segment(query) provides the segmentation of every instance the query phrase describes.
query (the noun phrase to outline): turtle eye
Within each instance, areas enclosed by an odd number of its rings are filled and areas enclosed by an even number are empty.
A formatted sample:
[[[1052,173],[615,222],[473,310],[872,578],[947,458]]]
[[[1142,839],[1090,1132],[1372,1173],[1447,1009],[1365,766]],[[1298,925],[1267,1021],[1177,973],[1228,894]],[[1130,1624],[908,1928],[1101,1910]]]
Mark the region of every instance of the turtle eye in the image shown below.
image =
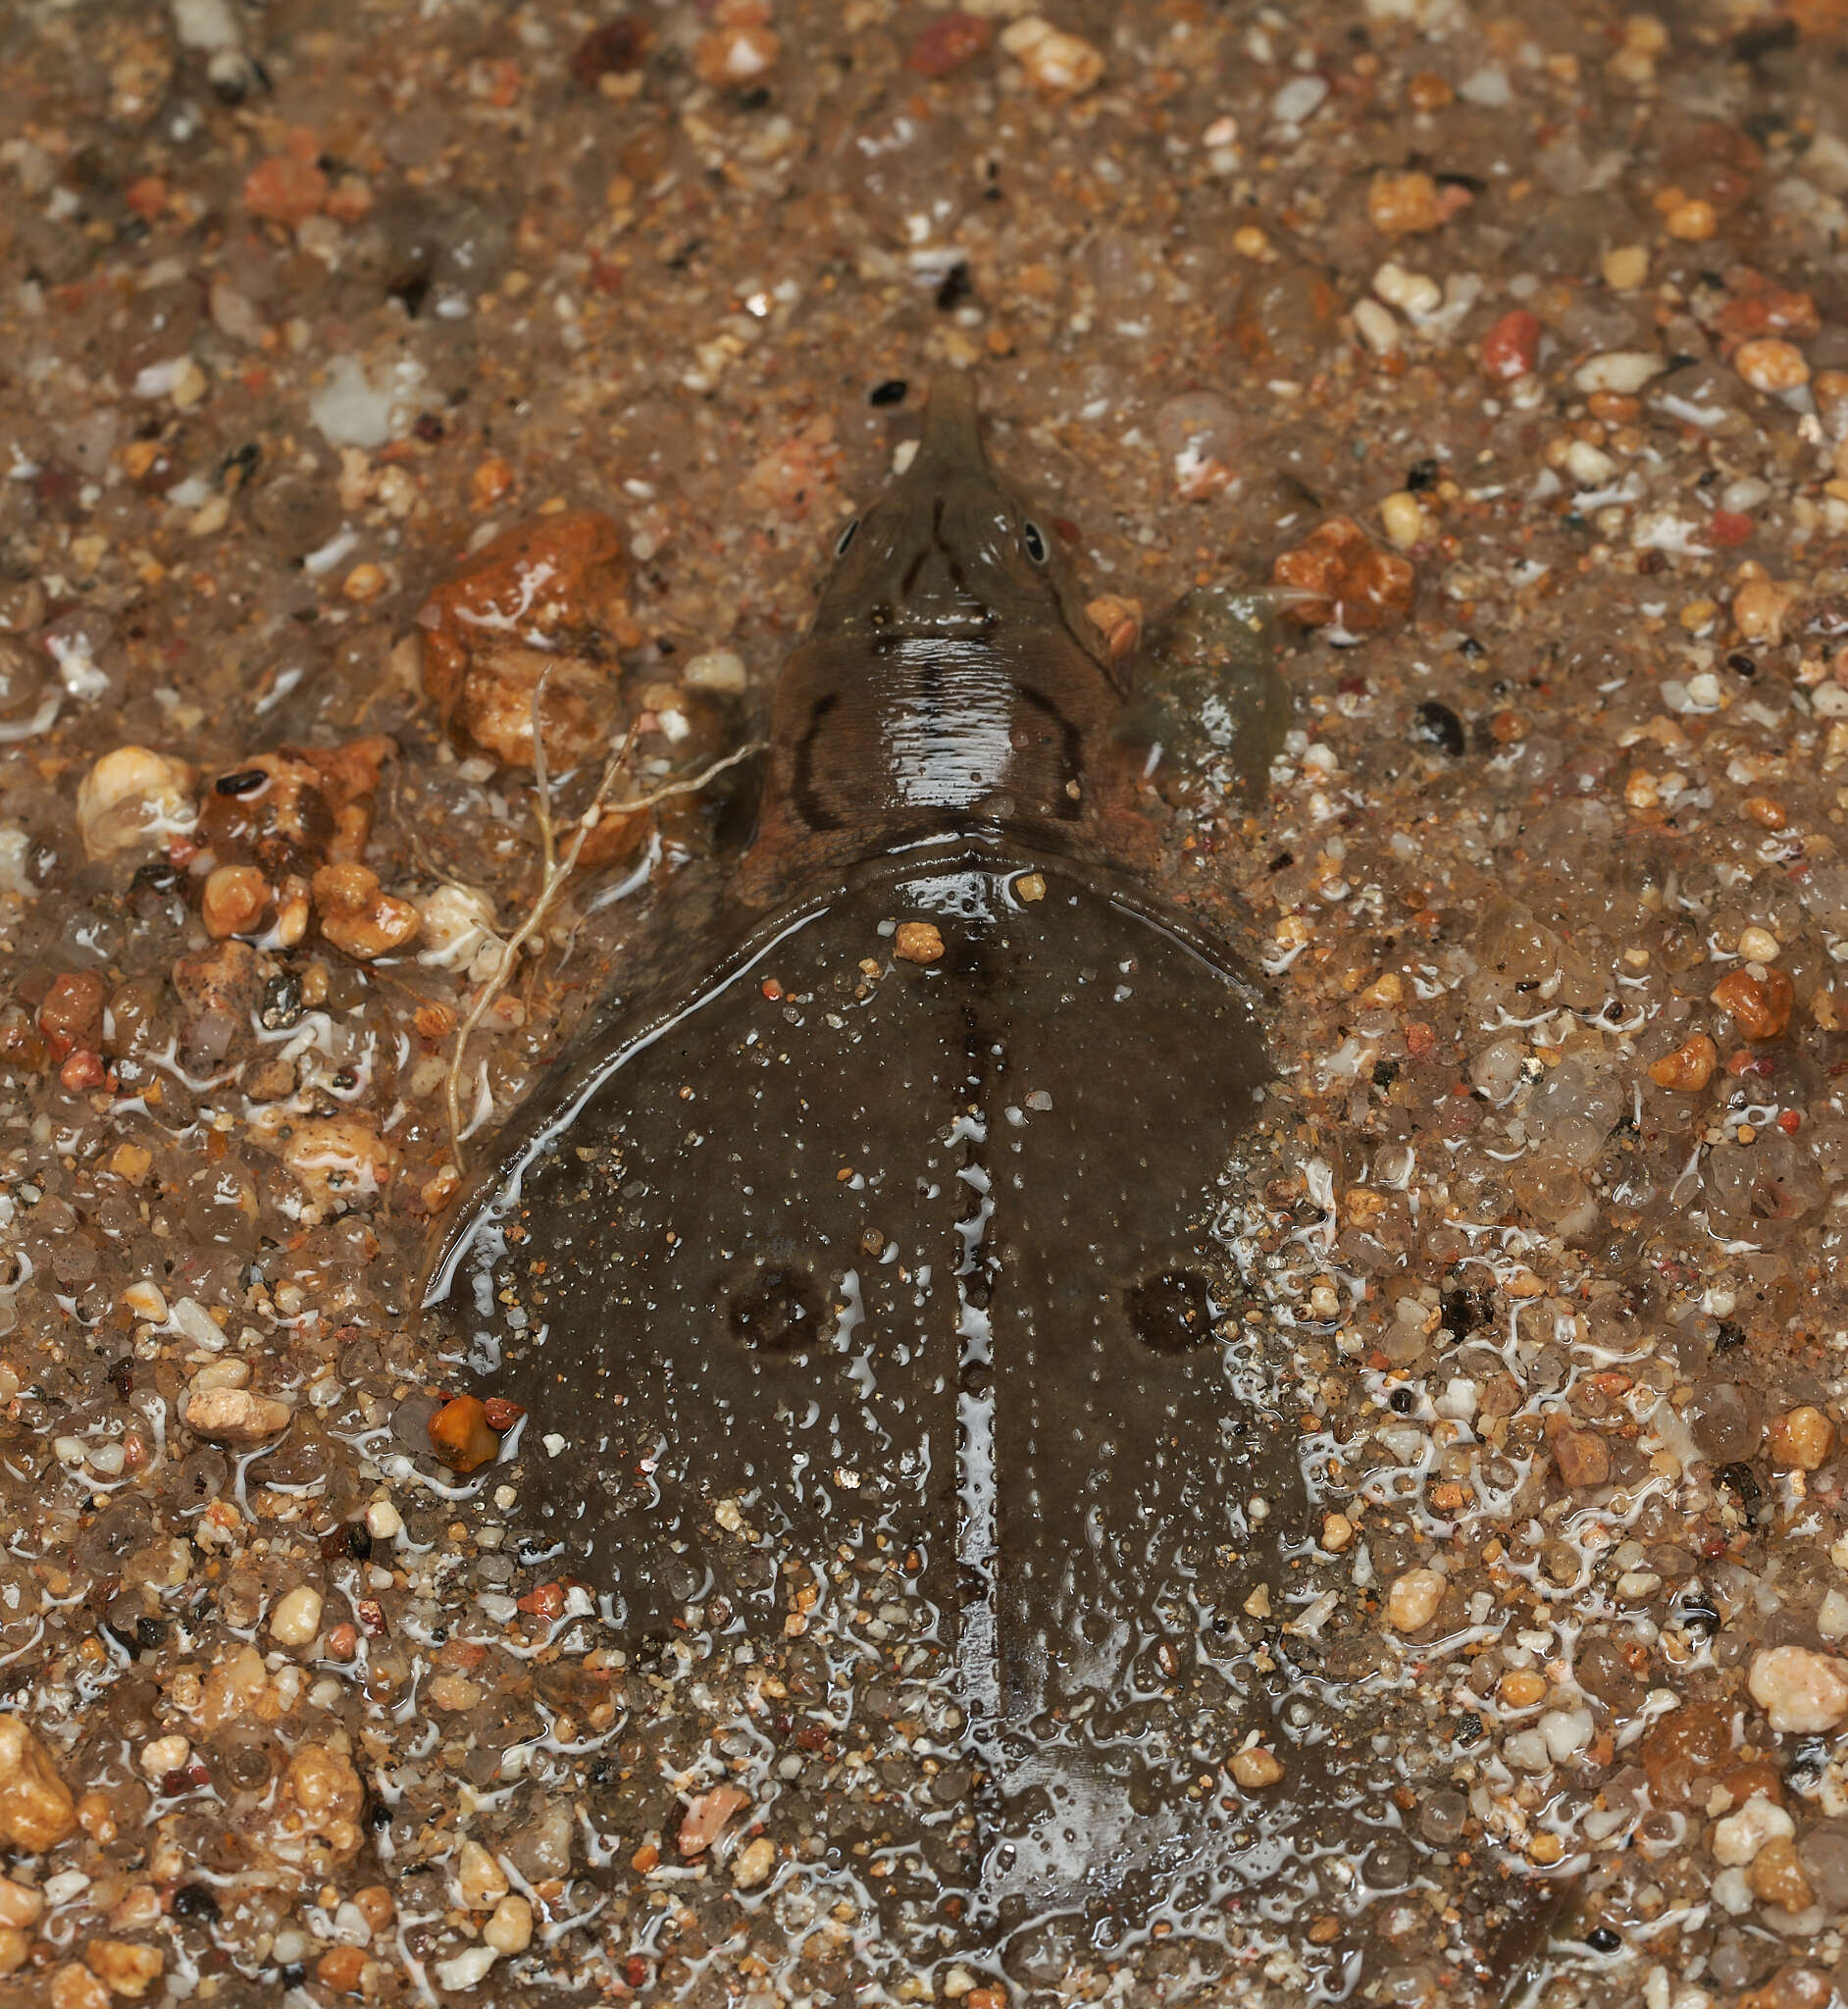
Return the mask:
[[[1028,521],[1022,525],[1022,541],[1028,556],[1035,565],[1043,565],[1047,562],[1048,548],[1044,535],[1035,523]]]
[[[852,542],[859,527],[859,518],[855,517],[849,521],[838,539],[834,554],[838,560],[846,554]]]

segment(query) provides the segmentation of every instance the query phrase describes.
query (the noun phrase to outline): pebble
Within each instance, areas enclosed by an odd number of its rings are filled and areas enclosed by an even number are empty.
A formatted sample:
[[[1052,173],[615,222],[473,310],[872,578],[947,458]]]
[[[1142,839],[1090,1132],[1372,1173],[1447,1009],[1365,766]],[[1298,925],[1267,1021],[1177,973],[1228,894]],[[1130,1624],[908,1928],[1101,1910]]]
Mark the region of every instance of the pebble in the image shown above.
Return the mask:
[[[1375,632],[1402,623],[1411,611],[1416,576],[1410,562],[1398,553],[1380,550],[1358,524],[1343,516],[1328,519],[1301,543],[1280,555],[1273,564],[1273,583],[1293,592],[1285,612],[1302,626],[1337,626],[1356,634]]]
[[[483,1929],[483,1942],[499,1955],[512,1955],[525,1951],[533,1939],[535,1919],[531,1901],[520,1893],[510,1892],[499,1900]]]
[[[1773,1466],[1782,1470],[1816,1471],[1826,1462],[1834,1446],[1835,1430],[1831,1419],[1820,1409],[1808,1405],[1791,1408],[1772,1423],[1766,1446]]]
[[[1299,126],[1314,115],[1329,95],[1329,84],[1324,77],[1311,73],[1294,77],[1281,86],[1271,99],[1269,110],[1271,119],[1281,126]]]
[[[164,1971],[164,1956],[158,1949],[130,1941],[109,1938],[92,1939],[85,1948],[84,1959],[94,1975],[112,1994],[130,2000],[141,1999]]]
[[[1430,525],[1416,495],[1407,490],[1400,490],[1387,495],[1379,505],[1382,524],[1390,541],[1401,550],[1412,550],[1430,535]]]
[[[1811,1735],[1833,1729],[1848,1714],[1848,1678],[1837,1660],[1799,1646],[1788,1645],[1759,1650],[1751,1663],[1748,1683],[1753,1698],[1765,1709],[1772,1727],[1780,1732]]]
[[[749,1804],[749,1795],[736,1786],[721,1783],[694,1795],[688,1805],[677,1834],[677,1846],[682,1858],[691,1858],[705,1853],[734,1815]]]
[[[1413,318],[1431,315],[1442,305],[1443,293],[1436,282],[1427,275],[1410,270],[1391,260],[1379,266],[1373,277],[1372,285],[1381,300]]]
[[[462,1902],[467,1909],[492,1909],[508,1892],[509,1886],[506,1875],[491,1853],[473,1838],[464,1841],[460,1852],[457,1871]]]
[[[1586,393],[1606,391],[1633,395],[1668,368],[1667,359],[1652,351],[1618,350],[1594,355],[1576,369],[1573,376],[1574,388]]]
[[[269,1623],[270,1634],[281,1646],[298,1647],[310,1644],[319,1633],[324,1602],[320,1592],[307,1585],[298,1585],[283,1595],[272,1613]]]
[[[1420,1630],[1434,1619],[1444,1597],[1446,1578],[1439,1572],[1429,1568],[1415,1568],[1401,1573],[1393,1582],[1388,1593],[1387,1618],[1394,1629],[1407,1634]]]
[[[733,1864],[732,1873],[734,1884],[741,1889],[754,1888],[763,1883],[773,1873],[777,1860],[777,1851],[774,1843],[765,1835],[752,1838],[740,1850]]]
[[[1439,190],[1433,178],[1422,170],[1381,172],[1374,175],[1368,188],[1367,216],[1375,229],[1390,236],[1429,233],[1439,228],[1445,217],[1439,203]]]
[[[1732,356],[1733,366],[1739,377],[1753,388],[1765,393],[1775,394],[1800,388],[1810,381],[1810,367],[1801,350],[1788,341],[1773,337],[1764,337],[1742,343]]]
[[[365,1520],[369,1532],[375,1540],[383,1542],[392,1540],[402,1530],[403,1522],[399,1511],[389,1499],[374,1499],[365,1510]]]
[[[898,959],[917,964],[929,964],[941,960],[947,952],[941,931],[932,923],[908,921],[898,924],[895,934],[894,953]]]
[[[475,1987],[487,1977],[498,1956],[497,1949],[490,1943],[470,1948],[436,1964],[434,1971],[437,1983],[444,1989],[460,1991]]]
[[[428,1427],[431,1448],[451,1470],[464,1475],[496,1459],[501,1438],[488,1422],[486,1405],[481,1399],[464,1393],[443,1404],[431,1418]]]
[[[0,1841],[31,1853],[41,1853],[65,1839],[77,1825],[74,1798],[59,1774],[48,1750],[19,1716],[0,1713]]]
[[[1259,1790],[1274,1784],[1284,1777],[1284,1767],[1274,1754],[1260,1747],[1252,1747],[1240,1751],[1231,1758],[1228,1768],[1235,1781],[1247,1790]]]
[[[1749,1865],[1769,1840],[1793,1836],[1796,1828],[1791,1816],[1773,1801],[1762,1795],[1754,1795],[1739,1810],[1722,1818],[1716,1826],[1713,1842],[1714,1858],[1725,1867]]]
[[[168,1774],[180,1771],[187,1763],[191,1754],[191,1745],[184,1735],[171,1733],[151,1740],[143,1746],[137,1762],[144,1776],[157,1782]]]
[[[356,960],[369,961],[398,953],[416,940],[423,920],[416,904],[383,892],[377,873],[359,864],[328,864],[315,872],[311,883],[315,909],[324,939]]]
[[[1536,367],[1544,328],[1538,317],[1525,308],[1514,308],[1501,316],[1483,337],[1478,353],[1481,373],[1493,383],[1508,384],[1531,373]]]
[[[1102,80],[1105,66],[1102,52],[1083,38],[1057,28],[1038,15],[1028,15],[1010,23],[1000,34],[1001,47],[1021,64],[1033,85],[1050,95],[1074,97],[1092,89]]]
[[[1743,1037],[1754,1042],[1777,1039],[1787,1027],[1795,999],[1790,978],[1780,969],[1752,964],[1730,970],[1710,993],[1711,1001],[1732,1015]]]
[[[128,745],[106,753],[91,766],[77,787],[77,823],[86,855],[94,859],[160,849],[171,837],[191,831],[195,820],[193,792],[198,772],[189,764],[139,746]]]
[[[281,1432],[289,1422],[292,1411],[279,1399],[260,1396],[240,1387],[205,1388],[189,1396],[183,1414],[187,1427],[199,1435],[235,1443],[258,1443]]]

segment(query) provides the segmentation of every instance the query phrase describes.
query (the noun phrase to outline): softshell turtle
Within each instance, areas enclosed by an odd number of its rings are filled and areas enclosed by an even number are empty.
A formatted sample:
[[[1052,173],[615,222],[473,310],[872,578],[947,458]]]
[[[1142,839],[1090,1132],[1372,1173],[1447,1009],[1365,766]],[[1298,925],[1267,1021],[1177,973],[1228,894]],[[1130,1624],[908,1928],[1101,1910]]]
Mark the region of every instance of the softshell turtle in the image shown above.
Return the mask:
[[[453,1296],[480,1387],[525,1407],[517,1518],[547,1571],[593,1586],[628,1638],[644,1643],[721,1612],[730,1637],[823,1641],[836,1666],[886,1667],[931,1688],[927,1790],[876,1812],[877,1901],[915,1955],[990,1953],[1018,1975],[1057,1965],[1080,1935],[1104,1944],[1204,1913],[1288,1920],[1330,1852],[1356,1863],[1375,1829],[1396,1829],[1389,1774],[1349,1780],[1329,1758],[1334,1704],[1315,1660],[1283,1626],[1289,1559],[1312,1547],[1291,1425],[1274,1413],[1223,1240],[1226,1182],[1268,1077],[1258,994],[1231,950],[1150,892],[1121,675],[1078,600],[1051,523],[988,464],[967,381],[938,382],[914,461],[844,534],[813,621],[777,686],[760,828],[738,878],[749,916],[699,976],[621,1018],[571,1060],[503,1142],[433,1266],[430,1302]],[[837,1584],[832,1559],[875,1552],[887,1562],[879,1619]],[[1248,1766],[1250,1791],[1227,1782],[1231,1755],[1279,1749],[1282,1783]],[[1345,1948],[1326,1947],[1324,1973],[1339,1987]]]

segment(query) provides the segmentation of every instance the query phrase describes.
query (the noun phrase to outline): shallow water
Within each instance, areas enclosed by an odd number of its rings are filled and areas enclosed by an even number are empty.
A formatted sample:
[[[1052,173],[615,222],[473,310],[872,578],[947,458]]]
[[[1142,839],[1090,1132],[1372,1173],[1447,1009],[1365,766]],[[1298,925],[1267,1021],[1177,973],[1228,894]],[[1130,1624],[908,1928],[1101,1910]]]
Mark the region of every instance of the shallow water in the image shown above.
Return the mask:
[[[1497,15],[1450,0],[1052,11],[1093,53],[923,7],[327,6],[18,6],[0,22],[0,330],[9,477],[0,487],[0,1204],[13,1266],[0,1300],[0,1669],[35,1742],[0,1781],[0,1964],[34,2000],[486,1998],[1297,2001],[1317,1985],[1376,2002],[1489,1997],[1529,1955],[1543,2002],[1826,2001],[1848,1910],[1839,1258],[1843,757],[1848,756],[1848,300],[1839,272],[1848,120],[1833,1]],[[628,726],[619,806],[747,745],[846,522],[914,438],[929,372],[976,376],[996,457],[1045,504],[1107,629],[1142,626],[1144,801],[1163,829],[1154,893],[1265,974],[1263,1102],[1212,1171],[1218,1210],[1172,1219],[1226,1336],[1136,1370],[1192,1432],[1220,1411],[1263,1418],[1259,1443],[1210,1453],[1307,1509],[1250,1545],[1265,1583],[1179,1558],[1206,1454],[1174,1465],[1173,1523],[1049,1463],[1057,1510],[1154,1532],[1143,1630],[1097,1639],[1096,1704],[944,1672],[990,1597],[1054,1631],[1094,1585],[1028,1578],[1004,1536],[1036,1404],[1090,1435],[1089,1395],[1000,1370],[960,1402],[961,1493],[893,1496],[846,1398],[811,1424],[840,1540],[790,1546],[771,1518],[792,1434],[750,1392],[853,1372],[873,1259],[816,1280],[814,1316],[845,1348],[727,1357],[737,1434],[691,1445],[670,1428],[710,1355],[671,1355],[621,1424],[623,1456],[699,1525],[621,1610],[540,1542],[541,1404],[505,1432],[454,1410],[481,1318],[419,1311],[421,1274],[462,1189],[554,1055],[706,966],[752,810],[750,762],[646,811],[605,813],[511,955],[544,880],[535,710],[558,856]],[[998,1143],[1057,1125],[979,1086],[974,1112],[922,1108],[910,1157],[1001,1211]],[[558,1456],[601,1528],[634,1510],[575,1419]],[[846,1038],[796,1009],[735,994],[792,1053]],[[444,1408],[505,1460],[463,1475],[431,1449]],[[898,1036],[872,900],[862,1022]],[[960,1261],[956,1211],[884,1235]],[[960,1367],[975,1340],[944,1320],[917,1337]],[[970,1868],[1012,1838],[1014,1892]],[[1140,1800],[1131,1743],[1175,1771]],[[1081,1860],[1086,1900],[1039,1913]],[[1151,1847],[1161,1818],[1212,1843]]]

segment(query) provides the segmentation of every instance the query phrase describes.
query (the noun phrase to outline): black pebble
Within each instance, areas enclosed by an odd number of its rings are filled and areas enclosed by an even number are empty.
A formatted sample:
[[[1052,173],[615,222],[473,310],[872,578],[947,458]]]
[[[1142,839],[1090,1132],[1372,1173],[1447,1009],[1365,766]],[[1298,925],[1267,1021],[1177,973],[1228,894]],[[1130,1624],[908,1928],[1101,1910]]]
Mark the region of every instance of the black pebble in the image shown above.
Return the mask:
[[[221,1908],[214,1894],[202,1884],[188,1883],[180,1886],[173,1893],[172,1912],[181,1917],[215,1920],[221,1915]]]
[[[1593,1929],[1587,1935],[1585,1943],[1593,1950],[1600,1953],[1610,1953],[1618,1950],[1622,1942],[1619,1934],[1610,1927],[1601,1926]]]
[[[1448,706],[1435,700],[1428,700],[1419,704],[1413,716],[1410,736],[1413,743],[1438,748],[1453,758],[1462,756],[1465,749],[1466,742],[1463,726],[1456,713]]]
[[[1408,472],[1406,487],[1408,490],[1414,493],[1427,491],[1437,488],[1441,473],[1440,465],[1435,459],[1427,458],[1413,463]]]
[[[902,402],[908,391],[908,381],[900,379],[887,379],[874,386],[868,395],[868,403],[875,407],[892,406]]]

